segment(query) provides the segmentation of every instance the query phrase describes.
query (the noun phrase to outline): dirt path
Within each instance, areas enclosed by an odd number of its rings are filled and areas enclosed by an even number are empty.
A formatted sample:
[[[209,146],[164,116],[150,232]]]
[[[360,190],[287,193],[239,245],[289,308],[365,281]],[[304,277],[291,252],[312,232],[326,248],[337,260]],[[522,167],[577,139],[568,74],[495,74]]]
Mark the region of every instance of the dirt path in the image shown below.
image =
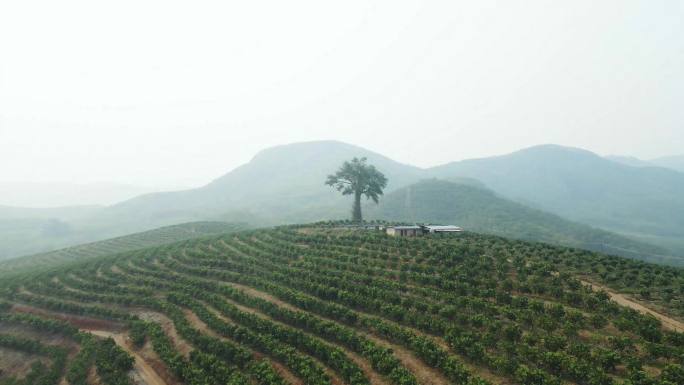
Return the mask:
[[[131,349],[127,343],[125,335],[121,333],[112,332],[101,330],[85,330],[95,335],[107,338],[108,337],[112,337],[118,346],[119,346],[132,356],[135,358],[133,375],[135,380],[139,380],[138,382],[145,385],[167,385],[166,383],[142,357],[135,351]]]
[[[666,316],[651,309],[629,298],[622,294],[617,293],[605,286],[584,280],[580,280],[583,284],[588,285],[591,289],[596,291],[601,290],[605,291],[609,295],[610,299],[614,301],[620,305],[628,307],[644,314],[648,314],[653,316],[661,321],[664,328],[668,330],[676,331],[680,332],[684,331],[684,323],[681,322]]]
[[[18,304],[14,304],[12,310],[16,312],[34,314],[49,318],[65,321],[82,330],[101,337],[111,337],[123,349],[135,358],[134,368],[132,374],[136,384],[143,385],[171,385],[160,377],[154,369],[136,352],[131,349],[126,342],[126,337],[123,331],[123,325],[112,321],[55,312],[30,306]]]
[[[88,372],[87,378],[86,379],[86,383],[89,385],[103,385],[97,373],[97,368],[93,365]]]
[[[93,318],[62,313],[52,311],[27,305],[19,304],[13,304],[12,311],[20,313],[27,313],[65,321],[78,328],[91,329],[121,330],[124,327],[119,323],[103,319]]]
[[[185,357],[189,357],[190,352],[194,350],[193,346],[179,335],[172,320],[163,314],[142,308],[132,308],[129,313],[136,315],[143,320],[158,323],[162,328],[162,329],[172,342],[176,351]]]

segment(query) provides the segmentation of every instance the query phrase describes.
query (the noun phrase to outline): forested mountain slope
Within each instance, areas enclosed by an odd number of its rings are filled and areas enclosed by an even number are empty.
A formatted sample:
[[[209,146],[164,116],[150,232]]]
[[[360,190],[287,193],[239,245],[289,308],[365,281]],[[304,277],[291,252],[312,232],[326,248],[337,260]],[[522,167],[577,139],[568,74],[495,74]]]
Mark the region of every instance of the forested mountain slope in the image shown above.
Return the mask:
[[[503,156],[457,162],[435,168],[431,171],[438,177],[459,176],[476,178],[501,195],[572,220],[613,231],[645,238],[649,236],[676,239],[684,239],[684,174],[659,167],[634,167],[618,163],[584,150],[551,145],[533,147]]]
[[[0,259],[119,236],[185,222],[207,221],[247,222],[255,227],[344,218],[349,216],[350,200],[323,184],[326,175],[335,171],[343,161],[356,157],[365,157],[389,178],[386,194],[430,177],[488,188],[501,197],[593,227],[614,232],[668,251],[656,253],[684,257],[684,174],[661,168],[642,168],[626,166],[600,157],[587,151],[551,146],[536,147],[505,156],[459,162],[430,169],[422,169],[400,163],[366,149],[335,141],[318,141],[279,146],[262,151],[246,164],[235,169],[205,186],[190,190],[148,194],[109,207],[61,212],[35,210],[30,217],[3,215],[7,210],[0,210]],[[480,222],[497,224],[500,214],[491,209],[481,210]],[[549,241],[566,238],[566,233],[550,234],[547,228],[546,236],[538,239]],[[518,234],[540,234],[541,228],[516,228]],[[598,232],[588,238],[621,239]],[[608,243],[614,253],[625,247]],[[517,224],[531,224],[525,220],[519,220]],[[433,200],[444,203],[444,197]]]
[[[684,336],[678,328],[682,327],[684,271],[588,252],[471,233],[450,237],[395,238],[376,231],[354,231],[330,226],[298,226],[221,235],[93,259],[58,270],[0,282],[0,348],[44,360],[28,374],[37,384],[56,385],[63,377],[68,384],[83,384],[84,377],[104,385],[129,385],[134,377],[152,379],[155,385],[252,384],[287,385],[475,385],[496,384],[679,385],[684,377]],[[611,294],[589,287],[587,280],[633,296],[629,302],[653,308],[665,322],[610,300]],[[3,372],[2,379],[14,376],[14,372]]]
[[[635,157],[629,156],[620,156],[612,155],[610,156],[606,156],[605,158],[612,161],[626,165],[634,167],[657,167],[659,166],[649,161],[639,159]]]
[[[44,211],[43,216],[57,219],[63,230],[61,236],[44,238],[41,233],[47,219],[32,220],[30,228],[22,225],[24,217],[12,216],[5,217],[0,209],[0,230],[5,218],[9,238],[0,239],[0,259],[44,250],[53,244],[55,248],[128,234],[185,222],[209,220],[213,221],[248,222],[253,225],[269,225],[302,222],[347,217],[349,209],[348,197],[342,197],[323,183],[327,175],[335,171],[343,161],[356,157],[365,157],[390,179],[387,192],[418,180],[423,170],[396,162],[374,152],[349,144],[333,141],[319,141],[293,144],[266,149],[258,154],[249,162],[231,171],[205,186],[196,189],[148,194],[107,207],[95,210],[84,216],[66,217],[53,211],[35,209],[36,214]]]
[[[368,217],[389,220],[458,225],[470,230],[526,240],[533,240],[606,252],[681,266],[684,266],[684,258],[671,257],[666,250],[582,224],[566,220],[556,215],[534,209],[498,196],[492,191],[474,186],[433,179],[420,182],[395,191],[385,196],[377,207],[369,204]]]
[[[684,155],[679,155],[677,156],[670,156],[658,158],[650,160],[650,162],[655,164],[659,166],[668,168],[682,172],[684,172]]]
[[[675,171],[684,172],[684,154],[679,156],[669,156],[648,160],[642,160],[635,157],[627,156],[607,156],[606,158],[623,164],[638,167],[656,167],[667,168]]]
[[[301,143],[276,147],[260,152],[248,163],[235,169],[201,188],[187,191],[147,195],[110,207],[106,215],[130,215],[148,218],[160,217],[163,221],[170,215],[196,215],[200,213],[228,213],[233,210],[247,211],[267,222],[278,223],[316,219],[331,218],[330,211],[347,214],[347,200],[324,184],[326,176],[334,171],[345,161],[355,157],[368,157],[368,162],[384,172],[389,179],[388,192],[418,179],[423,171],[415,167],[401,164],[380,155],[353,145],[331,141]]]

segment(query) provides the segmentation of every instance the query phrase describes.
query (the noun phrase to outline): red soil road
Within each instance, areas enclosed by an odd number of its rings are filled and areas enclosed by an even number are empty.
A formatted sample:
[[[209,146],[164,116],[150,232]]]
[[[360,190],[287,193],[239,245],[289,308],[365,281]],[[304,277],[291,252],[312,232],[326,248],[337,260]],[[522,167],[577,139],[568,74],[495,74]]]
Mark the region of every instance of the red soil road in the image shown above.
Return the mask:
[[[95,335],[106,338],[111,337],[116,343],[118,345],[128,353],[135,358],[134,367],[134,378],[138,376],[142,385],[168,385],[145,360],[135,351],[128,345],[126,337],[123,333],[112,332],[103,330],[85,330]]]
[[[121,324],[106,320],[77,316],[54,312],[19,304],[14,304],[12,310],[16,312],[33,314],[55,319],[63,320],[79,328],[80,329],[101,337],[111,337],[120,347],[133,356],[135,360],[134,367],[134,377],[140,385],[168,385],[146,361],[136,352],[132,350],[128,344]]]
[[[13,311],[21,313],[25,313],[43,316],[49,318],[65,321],[76,327],[83,329],[116,330],[120,330],[124,327],[119,323],[107,320],[78,316],[55,312],[20,304],[14,304],[12,308]]]
[[[660,320],[665,329],[680,332],[684,331],[684,323],[657,312],[629,298],[622,294],[617,293],[604,286],[587,281],[581,280],[583,284],[588,285],[591,289],[596,291],[601,290],[605,291],[609,295],[610,299],[623,306],[631,308],[641,313],[651,315]]]
[[[144,320],[159,323],[165,333],[171,340],[176,350],[185,357],[187,358],[194,347],[180,336],[176,330],[174,324],[169,318],[162,314],[144,309],[139,309],[135,308],[130,310],[131,313],[136,315]]]

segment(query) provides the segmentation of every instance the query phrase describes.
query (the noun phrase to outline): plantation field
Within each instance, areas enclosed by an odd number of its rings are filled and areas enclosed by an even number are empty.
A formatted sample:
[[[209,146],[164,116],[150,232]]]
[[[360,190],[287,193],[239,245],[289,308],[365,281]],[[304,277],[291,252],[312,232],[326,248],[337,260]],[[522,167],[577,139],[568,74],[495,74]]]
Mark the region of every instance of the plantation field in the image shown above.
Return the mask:
[[[12,351],[14,365],[1,365],[0,384],[215,385],[398,385],[497,384],[684,385],[684,337],[681,320],[684,315],[684,270],[583,251],[471,233],[447,237],[393,238],[379,232],[344,229],[322,224],[226,233],[109,255],[93,256],[64,267],[0,280],[0,352]],[[18,368],[17,357],[32,364]]]
[[[12,273],[35,272],[36,268],[46,270],[70,262],[145,248],[213,234],[224,233],[237,230],[242,226],[236,224],[220,222],[193,222],[163,227],[157,229],[75,246],[53,251],[4,261],[0,261],[0,277]]]

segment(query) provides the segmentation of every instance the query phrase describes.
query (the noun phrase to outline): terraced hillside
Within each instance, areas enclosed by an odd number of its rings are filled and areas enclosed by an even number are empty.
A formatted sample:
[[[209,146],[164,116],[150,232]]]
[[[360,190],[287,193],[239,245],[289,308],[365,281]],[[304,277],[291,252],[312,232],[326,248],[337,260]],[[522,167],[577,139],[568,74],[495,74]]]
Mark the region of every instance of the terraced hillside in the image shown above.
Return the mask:
[[[3,363],[0,383],[197,385],[214,384],[322,385],[573,384],[677,385],[684,383],[684,335],[682,330],[684,271],[576,250],[474,234],[451,237],[395,238],[371,231],[355,231],[319,226],[297,226],[267,230],[238,232],[91,259],[76,266],[1,282],[0,351]],[[638,291],[636,295],[624,296],[617,292]],[[25,380],[7,380],[17,373]],[[599,285],[611,286],[610,291],[600,290]]]
[[[191,239],[213,234],[225,233],[241,229],[242,225],[231,223],[202,221],[204,222],[193,222],[163,227],[157,229],[75,246],[49,252],[22,257],[0,262],[0,277],[7,274],[18,273],[26,271],[33,272],[37,269],[44,270],[70,262],[119,253]]]

